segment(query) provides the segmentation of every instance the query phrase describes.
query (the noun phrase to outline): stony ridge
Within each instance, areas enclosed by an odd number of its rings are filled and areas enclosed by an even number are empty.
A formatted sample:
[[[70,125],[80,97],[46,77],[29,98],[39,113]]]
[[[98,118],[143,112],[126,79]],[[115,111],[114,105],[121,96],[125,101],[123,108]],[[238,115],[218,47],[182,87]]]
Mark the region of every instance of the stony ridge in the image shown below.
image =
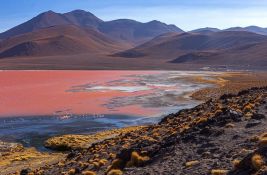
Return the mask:
[[[220,98],[216,100],[210,100],[192,109],[182,110],[176,114],[172,114],[162,119],[160,123],[135,130],[101,142],[93,144],[89,149],[77,150],[73,150],[67,157],[67,159],[51,166],[49,165],[30,173],[35,174],[86,174],[107,174],[109,175],[124,174],[211,174],[215,175],[219,174],[266,174],[266,150],[265,145],[258,146],[266,130],[267,98],[267,87],[264,88],[254,88],[240,92],[236,95],[224,95]]]

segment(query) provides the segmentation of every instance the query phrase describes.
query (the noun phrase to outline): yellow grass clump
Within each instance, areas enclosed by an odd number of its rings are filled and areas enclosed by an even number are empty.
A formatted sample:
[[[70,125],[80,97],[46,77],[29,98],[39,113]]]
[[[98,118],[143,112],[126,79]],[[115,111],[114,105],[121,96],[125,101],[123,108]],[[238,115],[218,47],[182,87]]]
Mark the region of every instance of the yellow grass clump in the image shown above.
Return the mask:
[[[112,163],[110,167],[109,169],[108,167],[108,171],[112,169],[121,169],[123,166],[123,161],[120,159],[115,159]]]
[[[252,166],[253,164],[254,169],[258,170],[264,165],[264,161],[261,155],[257,154],[253,155],[255,156],[252,156],[251,160]]]
[[[98,162],[100,166],[101,166],[105,165],[108,161],[105,159],[100,159],[102,160],[98,160],[100,161]]]
[[[196,124],[198,124],[203,123],[208,121],[209,120],[205,117],[200,117],[202,118],[198,118],[195,120]]]
[[[133,151],[131,155],[131,159],[130,160],[127,164],[127,166],[138,166],[136,167],[140,166],[143,166],[145,162],[147,162],[150,158],[147,156],[143,156],[139,155],[136,151]]]
[[[124,134],[137,130],[144,128],[144,126],[134,126],[130,127],[110,130],[99,132],[95,134],[89,135],[66,135],[49,138],[49,139],[45,141],[45,145],[46,147],[58,150],[63,150],[63,151],[71,149],[77,149],[82,148],[80,149],[85,149],[89,148],[91,144],[102,141],[106,139],[112,138],[122,134]],[[89,150],[93,153],[97,152],[96,151],[96,150],[91,149]]]
[[[96,175],[96,173],[92,171],[84,171],[83,170],[82,175]]]
[[[261,139],[260,138],[259,136],[254,136],[249,139],[251,142],[257,142]]]
[[[120,170],[118,169],[114,169],[110,171],[109,171],[107,175],[121,175],[124,173]]]
[[[267,133],[265,133],[261,135],[259,139],[259,143],[261,147],[267,147]]]
[[[234,128],[236,126],[234,124],[230,123],[229,123],[224,126],[227,128]]]
[[[244,107],[244,111],[247,112],[251,111],[254,106],[255,105],[248,103],[250,104],[248,104]]]
[[[101,165],[97,162],[93,162],[94,168],[97,168],[97,170],[100,166]]]
[[[71,169],[68,171],[68,175],[73,175],[77,172],[76,171],[75,169]]]
[[[213,169],[212,171],[211,169],[211,175],[226,175],[228,172],[228,170],[217,169]]]
[[[116,154],[112,153],[110,153],[109,156],[109,158],[113,159],[116,158]]]
[[[185,166],[188,168],[199,164],[200,162],[197,160],[192,161],[186,162]]]
[[[236,159],[235,158],[232,162],[234,168],[237,168],[240,164],[240,160]]]

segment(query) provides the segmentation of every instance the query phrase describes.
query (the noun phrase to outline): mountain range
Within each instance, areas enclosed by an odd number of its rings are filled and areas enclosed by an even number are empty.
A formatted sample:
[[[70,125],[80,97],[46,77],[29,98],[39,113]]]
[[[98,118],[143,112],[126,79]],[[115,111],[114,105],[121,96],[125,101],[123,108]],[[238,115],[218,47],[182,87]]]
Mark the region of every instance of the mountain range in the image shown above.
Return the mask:
[[[53,12],[53,11],[44,12],[28,21],[0,34],[0,39],[4,39],[18,35],[36,31],[42,29],[55,26],[65,26],[74,25],[81,28],[90,28],[100,32],[114,39],[116,39],[129,42],[133,44],[137,44],[148,40],[158,35],[169,32],[184,32],[174,25],[169,25],[162,23],[158,21],[152,21],[147,23],[143,23],[132,20],[126,19],[122,19],[111,21],[105,22],[94,15],[92,13],[81,10],[77,10],[62,14]]]
[[[243,28],[237,27],[222,30],[215,28],[202,28],[186,32],[174,25],[169,25],[156,20],[144,23],[128,19],[121,19],[110,21],[104,21],[97,17],[92,13],[81,10],[75,10],[67,13],[58,13],[51,11],[44,12],[24,23],[23,23],[0,34],[0,68],[3,69],[167,69],[196,68],[211,66],[214,67],[225,66],[266,69],[267,65],[267,28],[262,28],[255,26],[251,26]]]

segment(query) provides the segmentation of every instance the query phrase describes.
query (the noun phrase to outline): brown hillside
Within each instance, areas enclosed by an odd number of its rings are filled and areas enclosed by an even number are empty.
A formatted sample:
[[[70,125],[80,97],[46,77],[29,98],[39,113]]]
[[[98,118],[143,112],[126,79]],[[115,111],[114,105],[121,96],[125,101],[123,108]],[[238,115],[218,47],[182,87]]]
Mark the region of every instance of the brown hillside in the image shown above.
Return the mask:
[[[66,25],[62,26],[56,26],[21,35],[4,40],[0,45],[0,57],[28,56],[37,56],[60,55],[66,55],[91,52],[89,53],[97,53],[99,52],[108,54],[109,53],[113,53],[120,50],[124,49],[128,47],[128,45],[122,46],[122,43],[117,42],[98,32],[92,29],[82,29],[78,27],[71,25]]]

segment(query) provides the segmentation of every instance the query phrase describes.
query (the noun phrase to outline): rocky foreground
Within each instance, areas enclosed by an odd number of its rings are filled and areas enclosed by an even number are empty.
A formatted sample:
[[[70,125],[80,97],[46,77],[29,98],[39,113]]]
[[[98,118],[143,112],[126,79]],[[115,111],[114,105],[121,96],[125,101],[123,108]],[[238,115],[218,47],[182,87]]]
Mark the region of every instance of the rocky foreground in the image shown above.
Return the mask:
[[[26,169],[21,171],[20,174],[61,175],[77,175],[81,174],[85,175],[104,174],[112,175],[129,174],[134,175],[138,174],[151,175],[157,174],[176,175],[183,174],[188,175],[201,174],[224,175],[222,174],[239,175],[245,175],[249,174],[260,175],[267,175],[267,87],[263,88],[254,88],[240,92],[236,95],[224,95],[220,98],[216,100],[210,100],[194,108],[181,111],[163,118],[159,124],[144,127],[140,127],[125,133],[101,141],[93,144],[87,148],[80,148],[76,147],[71,150],[66,159],[54,164],[49,164],[37,169]]]

